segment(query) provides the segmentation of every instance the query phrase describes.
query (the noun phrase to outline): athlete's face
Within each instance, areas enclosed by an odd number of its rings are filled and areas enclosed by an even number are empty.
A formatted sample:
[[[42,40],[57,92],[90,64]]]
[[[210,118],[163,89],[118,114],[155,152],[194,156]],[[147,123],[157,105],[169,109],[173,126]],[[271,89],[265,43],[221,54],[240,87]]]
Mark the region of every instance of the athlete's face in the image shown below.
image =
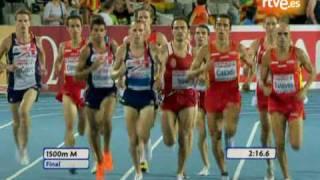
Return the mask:
[[[176,20],[173,25],[172,30],[174,40],[176,40],[178,42],[182,42],[186,40],[187,38],[188,40],[189,31],[188,26],[185,21],[181,20]]]
[[[278,47],[286,47],[290,46],[291,41],[291,37],[288,25],[281,25],[276,29],[277,43]]]
[[[133,40],[133,42],[137,44],[145,42],[144,41],[145,36],[146,34],[145,29],[145,25],[142,21],[141,23],[137,23],[131,26],[129,34],[131,39]]]
[[[276,18],[277,17],[271,16],[269,17],[267,17],[264,22],[263,26],[265,29],[267,33],[275,33],[275,30],[278,24],[278,22]]]
[[[226,39],[229,35],[230,33],[230,29],[231,25],[230,24],[230,20],[227,18],[217,18],[215,26],[216,34],[217,38],[221,40],[222,40]]]
[[[67,28],[69,33],[71,37],[75,37],[81,35],[82,29],[81,21],[78,19],[69,19],[68,22],[68,26]]]
[[[208,39],[209,35],[207,29],[201,27],[197,27],[195,31],[195,41],[198,46],[201,46],[208,43]]]
[[[30,23],[30,19],[28,15],[26,14],[18,14],[16,17],[16,30],[25,33],[23,32],[28,33],[29,31]]]
[[[150,26],[152,24],[152,20],[150,14],[150,12],[146,10],[140,10],[137,15],[137,20],[144,22],[147,26]]]
[[[92,39],[97,42],[103,41],[105,36],[106,36],[106,30],[104,25],[93,25],[91,32]]]

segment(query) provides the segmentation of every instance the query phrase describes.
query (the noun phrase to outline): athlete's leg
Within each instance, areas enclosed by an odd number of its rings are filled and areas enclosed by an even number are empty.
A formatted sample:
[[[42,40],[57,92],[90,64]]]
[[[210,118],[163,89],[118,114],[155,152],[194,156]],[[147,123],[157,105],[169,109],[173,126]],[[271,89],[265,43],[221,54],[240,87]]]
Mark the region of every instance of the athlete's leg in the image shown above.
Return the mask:
[[[208,175],[209,173],[209,169],[210,165],[208,157],[208,145],[206,141],[206,127],[205,116],[205,112],[201,109],[198,110],[197,120],[198,138],[198,146],[204,166],[199,175]]]
[[[112,117],[116,102],[116,98],[115,95],[111,95],[111,96],[105,98],[102,102],[100,106],[100,111],[102,111],[102,122],[104,129],[103,127],[104,145],[104,154],[104,161],[106,170],[112,171],[111,170],[113,169],[112,154],[111,156],[110,146],[110,142],[112,130]]]
[[[178,130],[179,138],[178,136],[179,148],[178,166],[178,170],[177,174],[179,175],[183,175],[185,169],[185,165],[187,158],[188,155],[191,149],[190,149],[192,141],[193,126],[196,118],[195,116],[196,112],[196,107],[190,107],[184,109],[179,112],[178,117],[179,128]]]
[[[137,110],[129,106],[124,106],[125,117],[126,121],[128,134],[129,138],[129,144],[132,161],[135,168],[136,174],[141,175],[142,175],[141,170],[139,166],[140,149],[139,146],[139,140],[137,132],[137,126],[138,122],[139,114]]]
[[[170,147],[174,145],[176,141],[177,131],[177,126],[176,119],[177,117],[175,113],[173,112],[168,110],[164,110],[162,116],[162,128],[163,138],[164,144]]]
[[[34,89],[30,89],[26,91],[24,95],[21,103],[19,109],[19,117],[20,123],[19,136],[20,150],[21,160],[21,164],[23,164],[24,165],[29,163],[29,160],[27,150],[28,137],[29,133],[30,121],[30,116],[29,118],[30,111],[37,97],[37,93],[39,93]]]
[[[87,119],[84,107],[79,107],[77,108],[78,114],[78,132],[80,136],[83,136],[85,134],[87,125],[86,126],[87,122]]]
[[[10,108],[12,113],[13,123],[12,128],[13,126],[13,133],[15,142],[18,150],[20,149],[19,137],[20,121],[19,114],[19,110],[20,102],[16,102],[18,103],[12,103],[10,104]]]
[[[221,142],[222,140],[223,119],[223,117],[222,113],[213,113],[209,112],[207,113],[208,123],[208,127],[211,138],[212,143],[212,147],[213,155],[214,155],[218,166],[221,172],[221,174],[226,173],[227,173],[227,168],[225,165],[224,153],[223,151]]]
[[[240,104],[230,103],[229,103],[223,112],[223,118],[225,130],[226,141],[227,147],[225,148],[232,146],[232,141],[231,139],[235,136],[237,128],[239,118],[240,110]]]
[[[75,120],[77,116],[77,108],[75,104],[74,104],[72,100],[69,96],[63,95],[63,100],[62,98],[63,103],[63,107],[65,123],[66,127],[65,136],[65,141],[64,139],[65,145],[66,146],[73,147],[75,144],[75,139],[73,135],[73,125]]]
[[[290,120],[288,124],[289,130],[290,143],[293,149],[295,150],[299,150],[301,147],[303,139],[303,121],[302,117],[299,117],[299,118],[291,120]]]
[[[273,131],[276,147],[276,152],[277,156],[284,178],[289,178],[288,165],[287,159],[287,155],[285,151],[285,144],[286,124],[286,119],[284,115],[280,113],[276,112],[272,112],[271,114],[270,112],[270,119]]]

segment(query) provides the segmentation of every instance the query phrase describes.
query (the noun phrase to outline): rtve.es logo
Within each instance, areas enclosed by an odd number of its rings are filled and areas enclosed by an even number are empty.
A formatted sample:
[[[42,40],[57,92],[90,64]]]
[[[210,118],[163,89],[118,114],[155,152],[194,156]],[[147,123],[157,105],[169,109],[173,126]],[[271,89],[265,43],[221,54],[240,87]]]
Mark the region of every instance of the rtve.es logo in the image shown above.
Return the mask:
[[[290,8],[300,8],[301,5],[300,0],[290,0],[292,1],[288,0],[262,0],[262,7],[265,8],[280,8],[282,10],[288,10]]]

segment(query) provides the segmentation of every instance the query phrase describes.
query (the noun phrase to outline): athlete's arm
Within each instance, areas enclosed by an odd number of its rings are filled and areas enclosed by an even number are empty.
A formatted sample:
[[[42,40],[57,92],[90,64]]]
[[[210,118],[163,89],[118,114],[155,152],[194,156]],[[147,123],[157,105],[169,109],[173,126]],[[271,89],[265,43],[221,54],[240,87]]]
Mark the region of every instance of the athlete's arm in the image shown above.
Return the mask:
[[[163,33],[159,32],[157,32],[156,41],[157,46],[161,48],[161,49],[165,51],[167,50],[167,46],[168,42],[166,37]]]
[[[113,54],[117,54],[116,53],[118,47],[118,43],[114,40],[112,40],[111,43],[111,47]]]
[[[198,52],[196,57],[194,57],[194,59],[190,68],[190,69],[187,74],[188,78],[188,79],[192,79],[198,76],[204,72],[204,71],[208,70],[210,64],[209,51],[209,46],[207,45],[203,45]],[[201,66],[202,63],[205,63],[205,65]]]
[[[159,81],[160,84],[165,71],[165,67],[168,57],[168,51],[167,44],[163,44],[157,48],[151,49],[151,51],[154,61],[155,59],[155,64],[157,72],[155,74],[154,80],[157,81]]]
[[[268,96],[269,96],[271,92],[271,88],[269,87],[268,86],[264,80],[267,79],[268,74],[269,72],[270,58],[271,51],[269,50],[263,55],[262,59],[262,63],[260,68],[261,72],[260,70],[260,76],[261,78],[259,80],[259,84],[260,84],[262,89],[263,89],[265,95]]]
[[[61,43],[59,47],[58,55],[54,64],[54,77],[58,77],[57,78],[59,77],[59,72],[60,74],[63,58],[64,47],[65,47],[64,43]]]
[[[77,65],[75,77],[78,80],[85,80],[87,78],[88,74],[94,70],[94,64],[93,64],[89,67],[86,66],[86,62],[88,57],[89,57],[90,49],[87,45],[85,48],[83,48],[80,54],[78,66]],[[98,62],[97,60],[96,62]]]
[[[115,57],[115,61],[112,68],[111,74],[111,78],[115,80],[121,77],[125,72],[125,68],[124,61],[126,50],[126,44],[122,44],[117,50]]]
[[[245,46],[241,44],[239,46],[240,59],[243,63],[247,64],[250,68],[252,67],[254,63],[252,62],[254,61],[253,57],[249,57],[248,54],[248,52]]]
[[[299,48],[297,48],[296,50],[297,57],[301,67],[303,67],[309,75],[305,85],[304,86],[298,94],[299,98],[303,99],[305,96],[312,83],[315,79],[316,78],[316,74],[315,69],[314,69],[310,60],[304,51]]]
[[[8,67],[11,65],[6,65],[6,62],[1,61],[2,58],[4,54],[8,52],[9,50],[10,45],[11,47],[11,36],[10,36],[6,38],[5,38],[1,44],[0,47],[0,72],[1,72],[7,69],[8,70],[10,71],[11,70],[13,71],[14,69]]]
[[[39,56],[40,65],[41,73],[45,75],[47,74],[46,64],[45,53],[45,52],[42,45],[40,41],[40,38],[38,37],[36,37],[36,42],[38,49],[39,47],[39,51],[38,58]]]

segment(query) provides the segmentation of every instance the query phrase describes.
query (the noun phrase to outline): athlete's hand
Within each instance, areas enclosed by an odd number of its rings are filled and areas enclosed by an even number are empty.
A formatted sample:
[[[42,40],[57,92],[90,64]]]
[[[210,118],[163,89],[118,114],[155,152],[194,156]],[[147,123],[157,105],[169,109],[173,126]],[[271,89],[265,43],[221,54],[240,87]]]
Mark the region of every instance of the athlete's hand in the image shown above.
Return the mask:
[[[19,69],[17,65],[13,64],[9,64],[11,65],[7,65],[6,70],[7,68],[7,71],[11,72],[15,72],[18,68]]]
[[[120,89],[124,89],[125,87],[124,81],[123,78],[120,78],[115,81],[116,85],[116,87]]]
[[[91,66],[92,71],[94,71],[98,69],[101,65],[105,63],[105,60],[103,58],[99,59],[101,58],[98,59],[94,62],[93,63]]]
[[[186,76],[189,81],[192,80],[194,80],[195,76],[195,72],[191,70],[190,70],[186,72]]]
[[[154,83],[154,85],[153,89],[157,91],[161,91],[163,86],[163,84],[160,78],[157,78]]]
[[[46,76],[47,74],[47,70],[45,66],[41,65],[40,67],[40,71],[41,75],[42,75]]]
[[[242,89],[241,87],[242,91],[247,92],[251,91],[250,90],[250,84],[247,82],[246,82],[242,85]]]
[[[307,96],[307,90],[304,89],[306,88],[302,88],[297,94],[298,101],[299,100],[304,101],[304,100]]]
[[[263,86],[262,89],[265,96],[269,96],[270,95],[272,90],[271,87],[267,86]]]

